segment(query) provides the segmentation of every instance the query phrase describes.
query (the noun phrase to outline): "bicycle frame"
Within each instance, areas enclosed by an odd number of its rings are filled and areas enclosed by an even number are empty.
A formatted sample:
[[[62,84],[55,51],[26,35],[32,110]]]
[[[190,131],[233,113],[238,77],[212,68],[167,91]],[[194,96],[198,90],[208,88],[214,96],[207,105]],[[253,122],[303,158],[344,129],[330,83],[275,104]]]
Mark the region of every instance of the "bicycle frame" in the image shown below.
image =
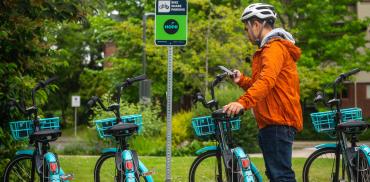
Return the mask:
[[[259,181],[262,181],[262,177],[259,172],[255,165],[251,162],[248,156],[241,147],[233,147],[234,145],[231,139],[232,137],[231,129],[231,125],[228,118],[226,121],[226,130],[224,129],[223,124],[224,120],[216,119],[214,117],[215,125],[215,138],[217,142],[217,146],[208,146],[201,149],[195,153],[199,155],[205,152],[210,151],[219,151],[222,155],[224,167],[228,170],[233,171],[233,166],[230,166],[230,161],[233,161],[234,154],[236,156],[237,162],[241,169],[241,172],[243,177],[243,181],[248,182],[253,182],[254,180],[252,172],[255,174]],[[214,91],[214,87],[222,81],[228,74],[226,71],[222,74],[217,75],[215,80],[212,82],[210,90],[212,100],[207,103],[201,93],[197,93],[197,101],[201,101],[204,107],[209,108],[212,112],[214,107],[217,111],[218,107],[218,103],[215,98]],[[232,179],[229,173],[226,173],[228,180]]]

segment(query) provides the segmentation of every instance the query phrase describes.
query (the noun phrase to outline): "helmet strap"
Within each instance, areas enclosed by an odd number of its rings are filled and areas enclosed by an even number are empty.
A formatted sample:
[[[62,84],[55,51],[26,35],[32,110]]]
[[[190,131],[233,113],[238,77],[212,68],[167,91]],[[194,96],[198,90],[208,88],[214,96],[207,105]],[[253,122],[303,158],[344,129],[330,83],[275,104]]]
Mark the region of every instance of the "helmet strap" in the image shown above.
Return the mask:
[[[249,22],[251,22],[249,19],[248,23],[249,29],[252,31],[250,32],[252,36],[255,40],[256,45],[260,48],[261,44],[261,37],[263,29],[266,23],[266,20],[264,20],[260,29],[259,28],[259,32],[257,38],[254,34],[254,32],[253,32],[251,23]]]

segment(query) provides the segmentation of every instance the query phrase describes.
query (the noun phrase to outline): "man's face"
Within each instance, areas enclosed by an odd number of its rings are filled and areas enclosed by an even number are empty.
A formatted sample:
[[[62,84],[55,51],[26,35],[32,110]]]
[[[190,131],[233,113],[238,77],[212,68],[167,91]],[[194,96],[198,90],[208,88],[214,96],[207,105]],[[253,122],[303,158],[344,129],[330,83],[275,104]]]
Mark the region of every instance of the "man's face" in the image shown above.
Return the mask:
[[[250,41],[254,44],[255,44],[255,40],[252,34],[252,31],[255,36],[258,36],[259,24],[259,22],[257,21],[252,21],[254,22],[250,22],[250,26],[248,22],[244,22],[244,29],[247,33],[249,41]]]

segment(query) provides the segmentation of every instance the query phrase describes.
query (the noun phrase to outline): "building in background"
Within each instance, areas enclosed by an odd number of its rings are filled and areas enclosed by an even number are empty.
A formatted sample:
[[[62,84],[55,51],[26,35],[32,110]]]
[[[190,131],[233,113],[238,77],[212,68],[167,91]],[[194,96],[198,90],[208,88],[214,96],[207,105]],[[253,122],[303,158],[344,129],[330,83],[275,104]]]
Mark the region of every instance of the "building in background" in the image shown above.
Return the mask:
[[[354,81],[347,82],[344,84],[344,88],[341,95],[342,101],[342,105],[344,108],[349,107],[358,107],[362,109],[364,118],[370,118],[370,72],[361,71],[353,77],[355,77]],[[356,11],[359,19],[370,18],[370,0],[362,0],[356,4]],[[366,38],[368,42],[366,46],[368,48],[370,48],[370,24],[367,29]]]

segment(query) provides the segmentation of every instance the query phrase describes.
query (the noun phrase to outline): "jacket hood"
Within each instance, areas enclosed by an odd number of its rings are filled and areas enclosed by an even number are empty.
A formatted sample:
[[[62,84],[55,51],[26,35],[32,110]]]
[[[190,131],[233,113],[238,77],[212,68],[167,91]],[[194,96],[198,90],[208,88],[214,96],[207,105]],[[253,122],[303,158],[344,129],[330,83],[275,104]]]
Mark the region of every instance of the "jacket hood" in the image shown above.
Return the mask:
[[[261,43],[261,47],[262,47],[266,44],[272,39],[278,38],[281,42],[288,50],[294,61],[298,61],[301,55],[301,49],[296,46],[295,45],[295,40],[292,35],[288,32],[281,28],[275,28],[266,35],[263,39]]]

